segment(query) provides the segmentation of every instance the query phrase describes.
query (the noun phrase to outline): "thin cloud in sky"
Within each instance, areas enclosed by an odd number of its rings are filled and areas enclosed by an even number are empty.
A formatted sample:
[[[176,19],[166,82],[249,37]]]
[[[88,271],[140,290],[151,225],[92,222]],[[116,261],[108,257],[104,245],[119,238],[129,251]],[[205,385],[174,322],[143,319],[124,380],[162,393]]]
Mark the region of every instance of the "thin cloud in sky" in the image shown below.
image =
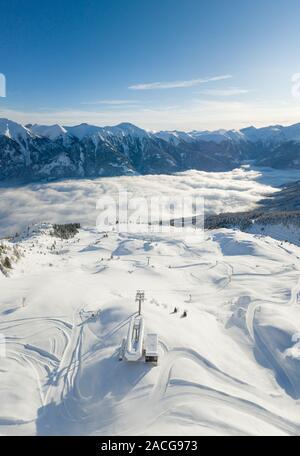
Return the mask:
[[[225,75],[216,76],[208,78],[200,78],[189,80],[180,81],[166,82],[142,83],[129,86],[128,88],[134,90],[149,90],[162,89],[183,88],[192,87],[200,84],[232,78],[232,75],[227,74]]]
[[[231,88],[217,89],[207,89],[197,93],[199,93],[212,96],[227,97],[240,95],[244,94],[249,93],[249,90],[240,88],[230,87]]]
[[[134,104],[139,104],[139,101],[135,100],[121,99],[105,99],[103,100],[99,100],[87,102],[83,102],[82,104],[89,105],[105,105],[116,106]]]
[[[201,130],[205,129],[212,130],[223,128],[229,129],[246,127],[250,125],[265,126],[276,123],[287,125],[298,122],[300,117],[300,106],[299,102],[284,103],[277,100],[270,102],[266,100],[251,100],[237,101],[226,97],[221,99],[201,100],[194,100],[181,106],[172,105],[148,108],[128,109],[127,105],[115,110],[100,109],[96,111],[75,109],[47,111],[19,111],[7,108],[0,108],[0,117],[11,119],[22,124],[33,123],[48,124],[75,125],[84,122],[97,125],[115,125],[122,122],[129,122],[150,130]]]

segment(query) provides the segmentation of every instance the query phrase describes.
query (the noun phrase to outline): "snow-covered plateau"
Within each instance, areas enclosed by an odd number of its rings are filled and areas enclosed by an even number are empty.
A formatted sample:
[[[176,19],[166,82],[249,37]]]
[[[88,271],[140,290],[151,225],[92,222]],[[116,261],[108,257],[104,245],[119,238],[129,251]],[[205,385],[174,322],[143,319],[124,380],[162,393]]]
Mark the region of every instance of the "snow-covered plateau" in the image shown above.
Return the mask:
[[[154,434],[189,435],[294,435],[300,433],[300,301],[300,247],[269,238],[231,230],[217,230],[205,232],[204,237],[189,242],[184,235],[175,237],[171,234],[130,234],[113,232],[106,235],[91,228],[81,228],[74,238],[63,240],[50,236],[51,226],[45,224],[35,226],[7,244],[17,245],[23,256],[14,264],[9,277],[1,276],[0,331],[6,350],[0,358],[0,433],[6,435],[27,434],[48,435],[109,435]],[[142,308],[146,333],[158,333],[159,359],[157,366],[141,362],[119,361],[119,351],[131,317],[137,310],[135,295],[137,288],[145,290],[146,299]],[[188,317],[181,318],[185,310]]]

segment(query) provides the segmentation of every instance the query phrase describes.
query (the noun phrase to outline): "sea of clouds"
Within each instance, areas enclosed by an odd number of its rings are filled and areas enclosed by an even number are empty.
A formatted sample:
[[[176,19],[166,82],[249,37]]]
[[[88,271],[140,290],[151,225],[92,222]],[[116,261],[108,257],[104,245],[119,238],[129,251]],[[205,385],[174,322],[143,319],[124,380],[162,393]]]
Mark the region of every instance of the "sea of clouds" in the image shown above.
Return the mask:
[[[259,200],[277,191],[279,186],[292,181],[299,180],[299,171],[281,171],[269,169],[253,169],[246,166],[229,172],[211,173],[200,171],[189,171],[172,175],[127,176],[107,178],[66,180],[17,186],[2,184],[0,188],[0,236],[10,235],[20,231],[32,223],[47,222],[59,223],[74,222],[79,222],[84,226],[95,226],[99,210],[96,207],[97,201],[105,195],[116,197],[120,191],[126,191],[133,196],[145,197],[158,196],[204,197],[206,212],[217,213],[228,211],[241,211],[254,208]]]

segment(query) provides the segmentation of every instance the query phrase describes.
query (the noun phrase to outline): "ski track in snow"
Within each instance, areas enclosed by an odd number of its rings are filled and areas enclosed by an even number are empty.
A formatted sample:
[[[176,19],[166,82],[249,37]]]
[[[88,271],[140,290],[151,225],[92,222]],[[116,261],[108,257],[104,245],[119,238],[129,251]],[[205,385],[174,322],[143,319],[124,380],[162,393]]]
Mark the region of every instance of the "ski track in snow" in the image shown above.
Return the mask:
[[[109,434],[208,433],[230,435],[278,434],[300,435],[300,359],[286,356],[285,351],[293,346],[290,337],[300,329],[300,274],[299,247],[289,245],[288,250],[274,240],[229,230],[217,230],[204,240],[189,245],[185,239],[172,239],[172,235],[110,234],[107,238],[93,229],[82,229],[76,237],[68,241],[57,241],[56,255],[49,249],[54,239],[42,232],[20,241],[26,252],[9,279],[0,276],[2,294],[0,332],[6,339],[6,358],[1,358],[0,383],[0,434],[89,434],[94,435]],[[135,293],[137,288],[145,289],[147,299],[143,309],[147,331],[159,333],[160,360],[157,367],[136,363],[119,362],[117,355],[122,339],[126,335],[129,319],[136,312]],[[187,310],[187,318],[181,318],[182,310]],[[19,392],[21,378],[24,391]],[[26,295],[26,305],[20,305]],[[172,313],[175,305],[179,312]]]

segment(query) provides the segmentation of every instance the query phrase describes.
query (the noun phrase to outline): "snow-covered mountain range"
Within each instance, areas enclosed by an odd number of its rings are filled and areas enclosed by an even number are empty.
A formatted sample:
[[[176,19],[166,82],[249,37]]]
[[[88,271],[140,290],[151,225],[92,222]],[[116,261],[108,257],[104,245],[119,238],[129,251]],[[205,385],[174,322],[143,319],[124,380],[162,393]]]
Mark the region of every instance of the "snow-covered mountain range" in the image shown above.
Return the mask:
[[[251,127],[239,130],[195,131],[188,132],[174,131],[147,131],[129,123],[122,123],[116,126],[101,127],[93,125],[83,124],[76,126],[45,125],[29,124],[25,126],[7,119],[0,119],[0,179],[21,178],[28,180],[61,178],[66,177],[89,177],[136,174],[171,173],[191,169],[210,171],[225,171],[235,168],[246,160],[252,160],[259,165],[285,169],[300,169],[300,124],[285,127],[280,125],[262,128]]]

